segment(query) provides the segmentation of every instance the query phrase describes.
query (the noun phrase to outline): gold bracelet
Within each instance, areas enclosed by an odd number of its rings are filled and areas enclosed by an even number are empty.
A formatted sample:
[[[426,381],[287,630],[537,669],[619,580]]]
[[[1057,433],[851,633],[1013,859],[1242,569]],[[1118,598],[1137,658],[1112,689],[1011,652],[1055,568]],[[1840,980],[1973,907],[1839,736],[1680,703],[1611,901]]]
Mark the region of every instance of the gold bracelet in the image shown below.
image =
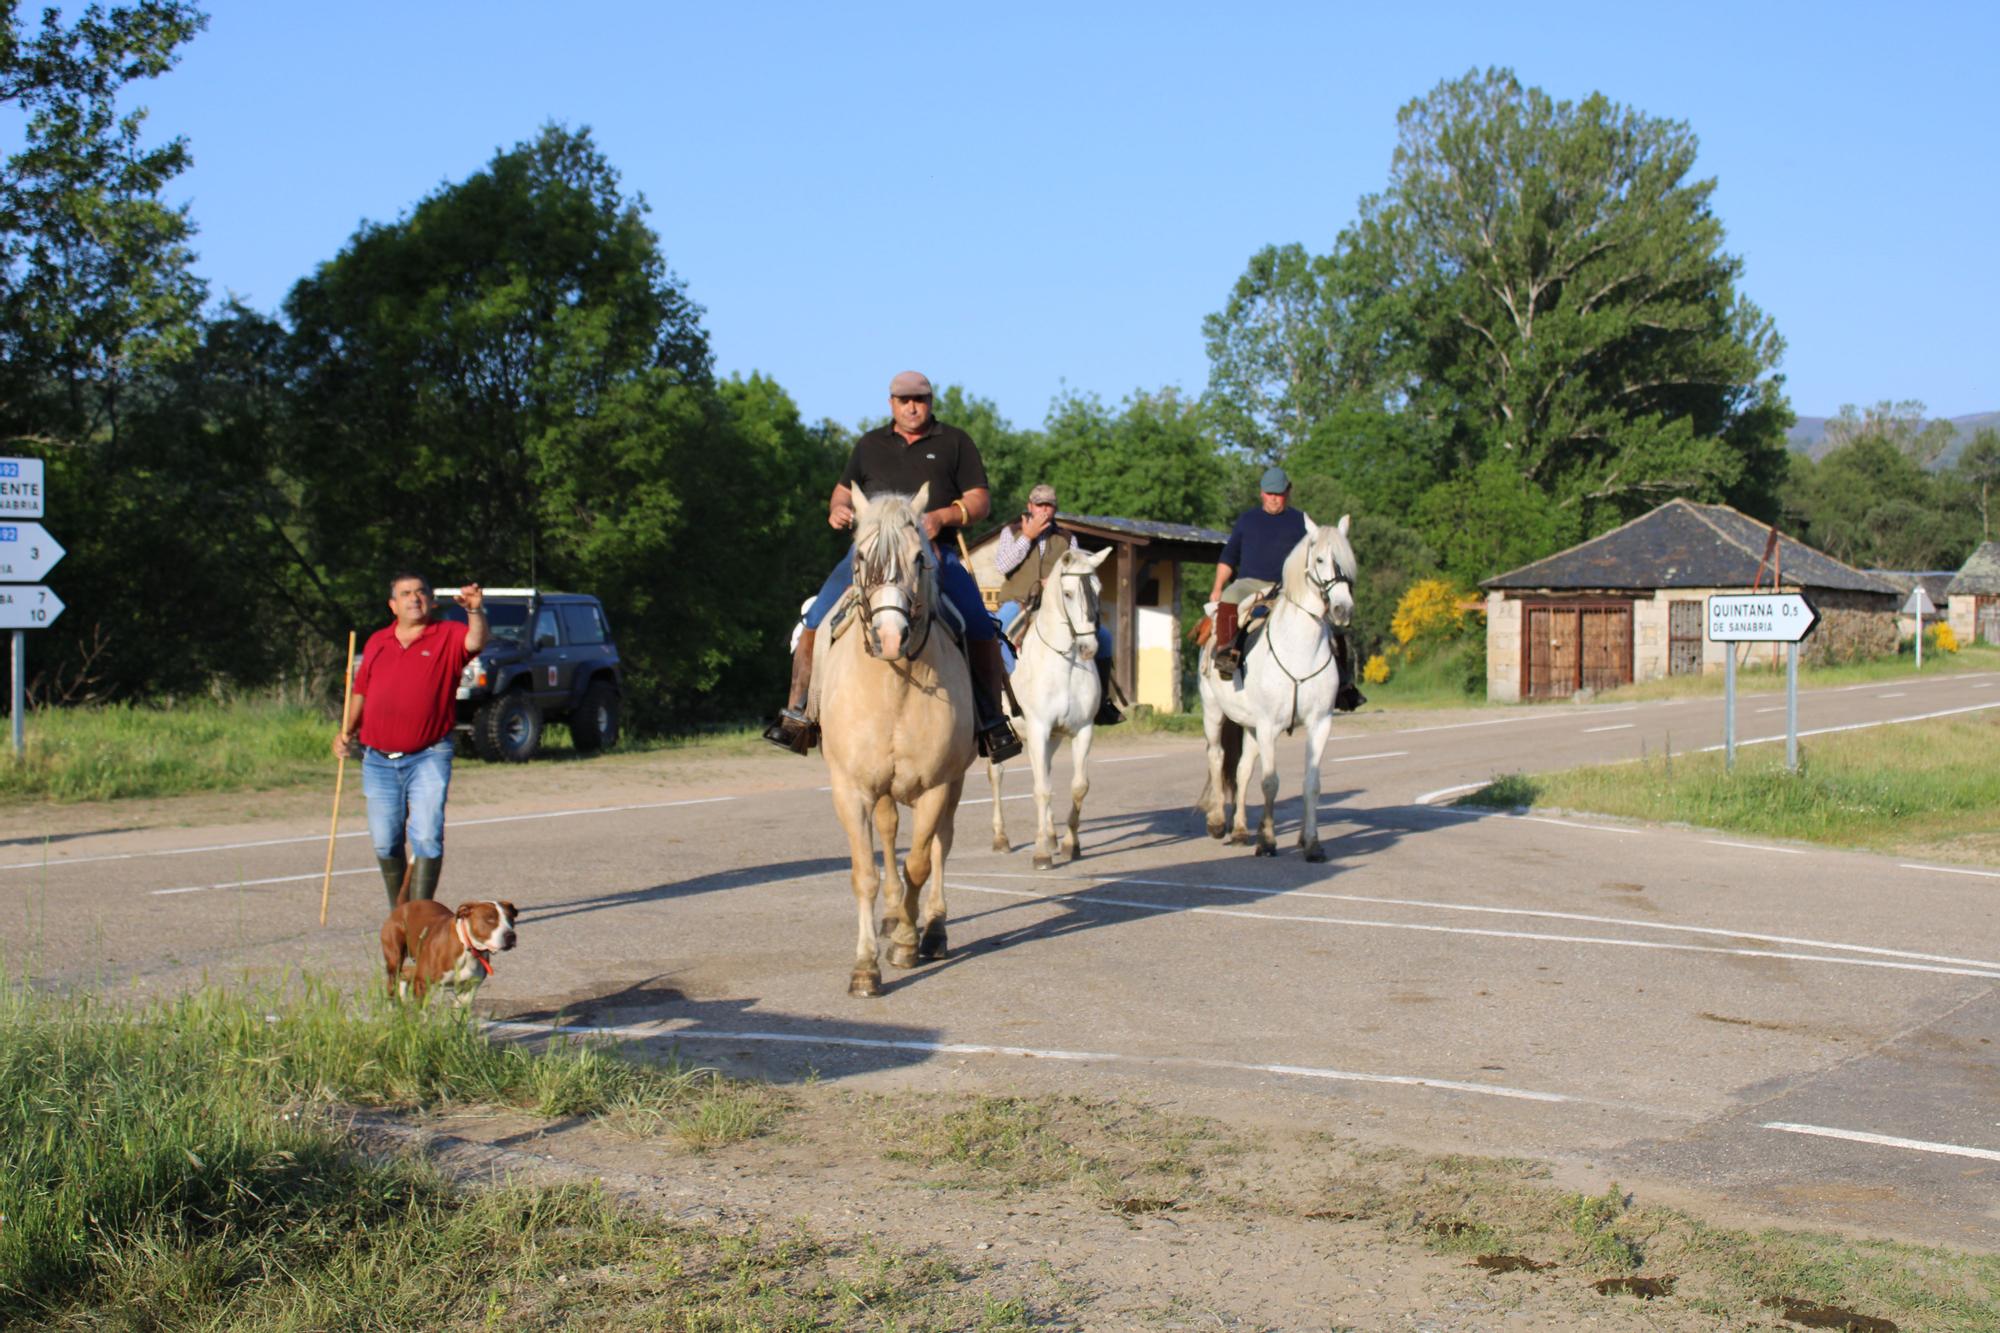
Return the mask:
[[[970,519],[969,514],[969,510],[961,499],[955,499],[950,503],[958,509],[961,515],[961,525],[969,525]]]

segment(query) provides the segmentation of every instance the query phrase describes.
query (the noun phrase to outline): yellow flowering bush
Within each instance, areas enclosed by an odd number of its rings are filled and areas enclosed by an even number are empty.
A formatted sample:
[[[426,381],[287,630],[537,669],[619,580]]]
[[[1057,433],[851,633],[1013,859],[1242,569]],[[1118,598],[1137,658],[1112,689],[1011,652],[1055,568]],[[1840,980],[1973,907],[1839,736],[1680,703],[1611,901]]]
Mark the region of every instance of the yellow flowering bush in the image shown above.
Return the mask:
[[[1390,671],[1388,663],[1383,655],[1375,654],[1370,657],[1363,667],[1362,678],[1365,683],[1378,685],[1388,681]]]
[[[1464,628],[1465,617],[1459,607],[1464,595],[1448,581],[1434,578],[1415,581],[1404,593],[1391,620],[1391,630],[1398,642],[1406,647],[1419,640],[1447,640],[1457,637]]]
[[[1959,641],[1948,622],[1940,621],[1933,624],[1928,631],[1932,650],[1948,653],[1955,653],[1959,651]]]

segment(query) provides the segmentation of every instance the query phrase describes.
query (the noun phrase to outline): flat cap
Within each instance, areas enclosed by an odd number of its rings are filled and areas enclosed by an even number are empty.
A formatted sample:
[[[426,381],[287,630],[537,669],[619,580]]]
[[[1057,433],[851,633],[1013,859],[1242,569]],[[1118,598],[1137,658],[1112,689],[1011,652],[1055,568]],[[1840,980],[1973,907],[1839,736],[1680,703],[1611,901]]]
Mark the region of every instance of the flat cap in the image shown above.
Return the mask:
[[[1057,494],[1054,487],[1047,483],[1041,483],[1034,486],[1028,494],[1028,504],[1047,504],[1053,506],[1058,504]]]
[[[1263,473],[1260,486],[1262,492],[1270,494],[1282,494],[1289,491],[1291,484],[1289,477],[1282,467],[1272,466]]]
[[[915,371],[904,371],[894,376],[889,387],[890,395],[898,397],[928,397],[933,395],[932,385],[925,375]]]

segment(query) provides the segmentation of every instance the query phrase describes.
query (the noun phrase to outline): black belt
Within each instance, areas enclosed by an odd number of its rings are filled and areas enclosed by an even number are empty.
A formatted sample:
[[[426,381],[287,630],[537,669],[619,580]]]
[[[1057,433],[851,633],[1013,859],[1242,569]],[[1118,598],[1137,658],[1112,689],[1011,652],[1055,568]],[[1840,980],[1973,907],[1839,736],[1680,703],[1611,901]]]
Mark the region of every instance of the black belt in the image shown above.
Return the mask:
[[[403,758],[416,751],[406,751],[388,752],[372,746],[362,745],[361,747],[364,752],[369,753],[386,760],[393,760]]]

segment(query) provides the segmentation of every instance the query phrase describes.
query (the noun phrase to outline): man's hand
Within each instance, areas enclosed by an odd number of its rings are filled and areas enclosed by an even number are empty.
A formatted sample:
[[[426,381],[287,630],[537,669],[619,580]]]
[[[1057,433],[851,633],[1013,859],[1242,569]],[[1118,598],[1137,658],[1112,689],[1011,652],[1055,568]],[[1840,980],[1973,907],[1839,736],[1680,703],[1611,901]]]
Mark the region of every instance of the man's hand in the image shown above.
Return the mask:
[[[929,511],[923,513],[921,521],[927,539],[935,540],[942,528],[955,520],[956,511],[950,507]]]
[[[855,518],[855,512],[851,504],[844,502],[836,502],[830,505],[829,514],[829,523],[834,530],[843,530],[852,526]]]
[[[354,758],[358,753],[352,736],[343,732],[337,732],[332,743],[332,753],[337,758]]]
[[[1039,513],[1035,507],[1031,507],[1023,519],[1021,531],[1023,536],[1031,541],[1040,539],[1052,525],[1053,513],[1046,515]]]
[[[468,613],[479,611],[483,608],[483,590],[478,583],[468,583],[460,587],[457,594],[458,604]]]

